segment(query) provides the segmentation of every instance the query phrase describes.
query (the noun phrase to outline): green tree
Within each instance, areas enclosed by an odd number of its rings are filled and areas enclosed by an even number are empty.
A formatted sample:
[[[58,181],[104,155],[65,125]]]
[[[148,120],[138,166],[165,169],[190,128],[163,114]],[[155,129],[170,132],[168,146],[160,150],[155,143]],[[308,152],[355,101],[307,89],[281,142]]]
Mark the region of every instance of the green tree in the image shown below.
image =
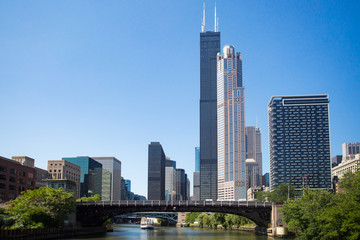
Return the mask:
[[[270,191],[269,197],[269,201],[274,202],[286,202],[290,195],[290,199],[294,199],[295,196],[297,196],[297,193],[294,186],[287,184],[280,184],[280,185],[271,192]]]
[[[225,221],[225,214],[223,213],[211,213],[209,217],[210,218],[210,222],[211,226],[215,228],[219,225],[223,225],[223,224]]]
[[[263,202],[269,200],[270,192],[268,191],[257,191],[259,192],[255,192],[255,201],[259,201]]]
[[[101,199],[100,195],[96,194],[94,196],[88,197],[82,197],[76,200],[78,202],[88,202],[97,201],[101,201]]]
[[[360,171],[354,173],[348,173],[341,179],[339,184],[342,192],[335,194],[331,194],[326,191],[312,191],[305,190],[301,198],[292,202],[287,202],[282,209],[284,216],[284,221],[288,223],[288,228],[298,233],[298,239],[360,239]]]
[[[198,217],[198,221],[199,227],[203,227],[204,225],[204,217],[208,215],[204,213],[200,213]]]
[[[231,214],[226,214],[225,217],[225,222],[226,222],[228,227],[231,229],[232,227],[235,223],[234,224],[234,220],[233,216],[236,216]]]
[[[323,239],[318,237],[322,235],[321,234],[322,228],[324,223],[322,217],[324,212],[332,205],[332,201],[333,195],[327,191],[323,190],[312,191],[310,190],[305,190],[302,197],[294,202],[287,202],[284,206],[282,210],[284,217],[284,221],[288,223],[288,228],[293,231],[298,232],[300,239]]]
[[[10,201],[10,205],[7,212],[15,222],[11,228],[32,228],[55,227],[61,226],[67,218],[68,214],[74,212],[76,208],[75,202],[72,193],[65,192],[61,189],[55,189],[47,187],[43,187],[35,190],[27,190],[26,192],[22,192],[22,196]]]
[[[297,196],[297,193],[294,186],[287,184],[281,184],[271,192],[267,191],[263,191],[255,192],[255,195],[256,201],[264,201],[279,202],[283,202],[287,201],[289,196],[290,196],[290,199],[295,199],[293,198]]]
[[[192,213],[187,213],[185,218],[185,222],[189,224],[194,224],[195,221],[198,217],[200,213],[196,212],[190,212]]]

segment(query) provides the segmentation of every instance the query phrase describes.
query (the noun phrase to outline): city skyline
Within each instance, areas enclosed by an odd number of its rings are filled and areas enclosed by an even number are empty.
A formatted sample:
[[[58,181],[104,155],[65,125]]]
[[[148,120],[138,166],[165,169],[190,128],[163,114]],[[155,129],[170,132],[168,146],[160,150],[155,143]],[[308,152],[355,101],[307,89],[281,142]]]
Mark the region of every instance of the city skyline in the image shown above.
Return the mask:
[[[0,88],[2,92],[0,130],[3,137],[0,141],[0,157],[27,156],[36,159],[36,166],[46,169],[48,160],[72,156],[114,156],[122,162],[123,176],[132,180],[133,191],[146,196],[146,184],[147,168],[138,168],[147,164],[147,144],[159,140],[170,157],[176,159],[178,167],[186,169],[191,179],[194,168],[194,147],[199,146],[199,35],[201,24],[203,1],[108,2],[104,3],[74,2],[32,2],[2,1],[0,5],[0,55]],[[357,1],[323,3],[315,2],[283,2],[276,4],[268,2],[243,2],[224,1],[216,3],[222,46],[230,43],[240,50],[244,59],[244,79],[246,90],[246,125],[254,127],[257,116],[262,135],[263,173],[269,172],[268,129],[267,104],[272,95],[330,94],[331,156],[341,155],[341,144],[345,142],[358,142],[359,118],[356,108],[359,103],[357,91],[360,86],[359,18],[357,14],[360,6]],[[214,1],[206,1],[206,30],[213,30],[213,11]]]

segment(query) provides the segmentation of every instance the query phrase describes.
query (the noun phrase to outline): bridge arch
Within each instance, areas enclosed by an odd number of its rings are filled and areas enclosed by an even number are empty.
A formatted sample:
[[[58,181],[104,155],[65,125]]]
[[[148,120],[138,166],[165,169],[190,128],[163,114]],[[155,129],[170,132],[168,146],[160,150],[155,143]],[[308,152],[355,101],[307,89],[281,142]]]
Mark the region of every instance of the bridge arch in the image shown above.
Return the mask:
[[[141,201],[126,201],[108,201],[86,202],[77,203],[77,221],[81,223],[84,226],[97,226],[103,224],[108,218],[112,218],[114,216],[128,213],[141,212],[215,212],[235,214],[249,219],[255,223],[258,227],[267,227],[271,220],[271,212],[273,203],[269,202],[232,201],[157,201],[153,200]]]

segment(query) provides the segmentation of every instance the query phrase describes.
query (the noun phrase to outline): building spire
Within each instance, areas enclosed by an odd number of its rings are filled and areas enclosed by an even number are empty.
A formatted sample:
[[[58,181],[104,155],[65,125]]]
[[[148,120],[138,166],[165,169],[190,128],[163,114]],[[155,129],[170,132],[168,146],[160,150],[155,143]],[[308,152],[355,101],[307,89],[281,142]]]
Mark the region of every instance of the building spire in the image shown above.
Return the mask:
[[[215,3],[215,13],[214,22],[215,20],[214,32],[218,32],[218,20],[216,10],[216,0]]]
[[[205,31],[205,2],[204,0],[203,7],[203,17],[202,21],[201,32],[204,33]]]

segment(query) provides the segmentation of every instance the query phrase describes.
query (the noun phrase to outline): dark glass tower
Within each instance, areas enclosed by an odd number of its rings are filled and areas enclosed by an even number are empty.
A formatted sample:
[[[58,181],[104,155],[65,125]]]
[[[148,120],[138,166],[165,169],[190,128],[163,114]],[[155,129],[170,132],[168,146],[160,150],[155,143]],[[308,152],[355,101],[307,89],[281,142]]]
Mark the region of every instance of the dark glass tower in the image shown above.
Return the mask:
[[[331,171],[330,148],[329,104],[328,95],[304,95],[302,96],[280,96],[272,97],[268,106],[269,120],[270,169],[270,186],[272,190],[282,183],[294,185],[296,189],[301,190],[303,186],[313,189],[331,189]]]
[[[85,156],[81,156],[77,157],[66,157],[61,159],[80,166],[81,175],[80,176],[80,197],[90,197],[96,194],[102,196],[102,171],[103,165],[95,160],[89,157]]]
[[[220,32],[202,32],[200,35],[200,200],[210,199],[217,200],[217,62],[216,57],[218,52],[220,52]]]
[[[165,200],[165,161],[166,159],[165,154],[161,145],[159,142],[152,142],[148,146],[148,200]]]

